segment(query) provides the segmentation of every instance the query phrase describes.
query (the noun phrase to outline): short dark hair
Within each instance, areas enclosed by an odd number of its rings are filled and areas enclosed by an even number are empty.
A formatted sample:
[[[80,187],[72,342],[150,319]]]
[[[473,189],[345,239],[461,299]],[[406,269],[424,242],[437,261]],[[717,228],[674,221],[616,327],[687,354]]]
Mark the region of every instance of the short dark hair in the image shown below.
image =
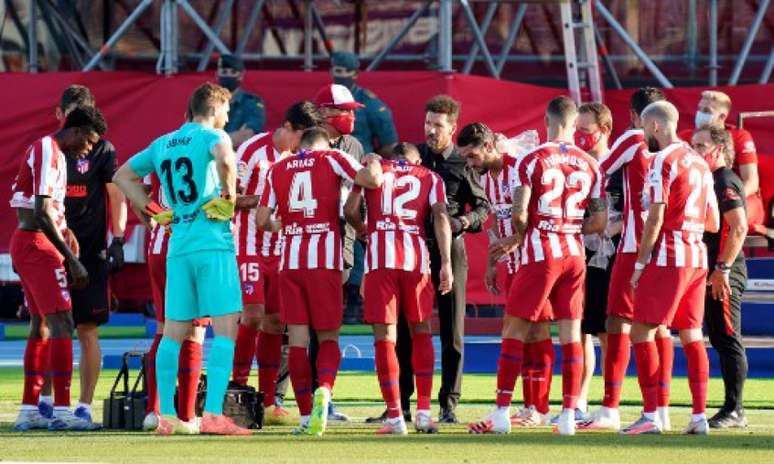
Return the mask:
[[[77,107],[91,107],[95,106],[95,98],[88,87],[82,85],[72,84],[63,93],[60,99],[59,107],[62,112],[66,111],[70,106],[74,105]]]
[[[404,159],[408,160],[413,159],[417,159],[422,158],[416,146],[413,144],[405,142],[401,142],[396,144],[392,150],[391,159]]]
[[[91,130],[101,136],[107,131],[107,125],[101,112],[91,105],[86,107],[77,107],[68,114],[63,127],[64,129],[71,128],[77,128]]]
[[[572,116],[577,114],[577,105],[570,97],[563,95],[554,98],[547,104],[546,114],[552,119],[565,122]]]
[[[660,89],[649,86],[642,87],[633,92],[630,99],[630,109],[638,115],[642,114],[642,112],[648,105],[657,101],[667,100],[664,94]]]
[[[289,123],[293,130],[301,130],[321,126],[324,121],[324,119],[316,105],[310,101],[300,101],[290,106],[285,113],[284,120]]]
[[[199,116],[207,116],[211,108],[219,104],[224,104],[230,101],[231,97],[231,93],[225,88],[211,82],[207,82],[196,89],[191,96],[189,100],[188,110],[192,117]]]
[[[438,95],[431,98],[425,105],[425,111],[442,114],[446,114],[449,120],[454,123],[458,120],[461,104],[448,95]]]
[[[310,147],[319,142],[324,142],[329,143],[329,137],[327,131],[320,127],[310,127],[312,128],[305,129],[301,137],[300,142],[300,148],[306,148]]]
[[[491,129],[486,124],[479,122],[474,122],[463,127],[457,138],[457,145],[460,147],[472,146],[477,147],[483,145],[486,141],[494,142],[494,135]]]

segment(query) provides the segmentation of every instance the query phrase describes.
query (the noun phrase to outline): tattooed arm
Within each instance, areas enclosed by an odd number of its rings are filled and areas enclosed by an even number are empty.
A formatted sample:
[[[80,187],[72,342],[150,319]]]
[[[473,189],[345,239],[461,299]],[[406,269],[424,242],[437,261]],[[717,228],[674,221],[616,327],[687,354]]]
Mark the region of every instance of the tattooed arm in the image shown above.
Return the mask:
[[[588,203],[587,210],[589,214],[584,219],[581,231],[585,235],[600,233],[606,229],[607,225],[607,207],[604,200],[600,198],[591,198]]]

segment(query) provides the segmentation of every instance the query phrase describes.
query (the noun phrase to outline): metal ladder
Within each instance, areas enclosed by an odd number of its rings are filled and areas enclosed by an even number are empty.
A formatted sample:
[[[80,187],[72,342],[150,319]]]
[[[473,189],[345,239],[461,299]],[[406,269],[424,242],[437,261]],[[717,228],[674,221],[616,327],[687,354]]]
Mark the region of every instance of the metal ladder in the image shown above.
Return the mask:
[[[594,29],[591,0],[564,0],[559,3],[560,8],[562,25],[566,67],[568,80],[568,86],[571,96],[579,105],[584,103],[584,97],[590,97],[590,101],[601,102],[602,98],[601,78]],[[589,96],[582,92],[582,86],[588,88]],[[582,48],[577,48],[576,34]]]

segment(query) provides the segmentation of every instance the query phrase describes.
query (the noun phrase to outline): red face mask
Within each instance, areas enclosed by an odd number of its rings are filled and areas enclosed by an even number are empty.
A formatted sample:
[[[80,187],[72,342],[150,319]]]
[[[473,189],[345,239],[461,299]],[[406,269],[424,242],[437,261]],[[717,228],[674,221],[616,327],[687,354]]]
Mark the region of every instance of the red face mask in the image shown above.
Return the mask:
[[[718,159],[721,155],[719,147],[715,147],[707,152],[703,155],[704,160],[706,161],[709,167],[711,172],[713,172],[717,169],[717,165]]]
[[[585,151],[590,151],[600,140],[602,136],[601,131],[597,131],[589,133],[583,131],[577,130],[574,133],[574,138],[576,146]]]
[[[333,127],[341,134],[350,134],[354,131],[355,115],[351,112],[346,112],[333,116],[327,117],[327,122]]]

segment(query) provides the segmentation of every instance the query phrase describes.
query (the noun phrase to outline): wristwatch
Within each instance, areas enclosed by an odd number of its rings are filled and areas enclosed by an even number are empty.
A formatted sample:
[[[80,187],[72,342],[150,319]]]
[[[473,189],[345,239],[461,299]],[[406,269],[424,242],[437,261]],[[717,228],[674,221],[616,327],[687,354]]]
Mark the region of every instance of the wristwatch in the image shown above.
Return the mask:
[[[715,269],[721,272],[726,273],[730,273],[731,268],[732,267],[724,263],[717,263],[715,267]]]

